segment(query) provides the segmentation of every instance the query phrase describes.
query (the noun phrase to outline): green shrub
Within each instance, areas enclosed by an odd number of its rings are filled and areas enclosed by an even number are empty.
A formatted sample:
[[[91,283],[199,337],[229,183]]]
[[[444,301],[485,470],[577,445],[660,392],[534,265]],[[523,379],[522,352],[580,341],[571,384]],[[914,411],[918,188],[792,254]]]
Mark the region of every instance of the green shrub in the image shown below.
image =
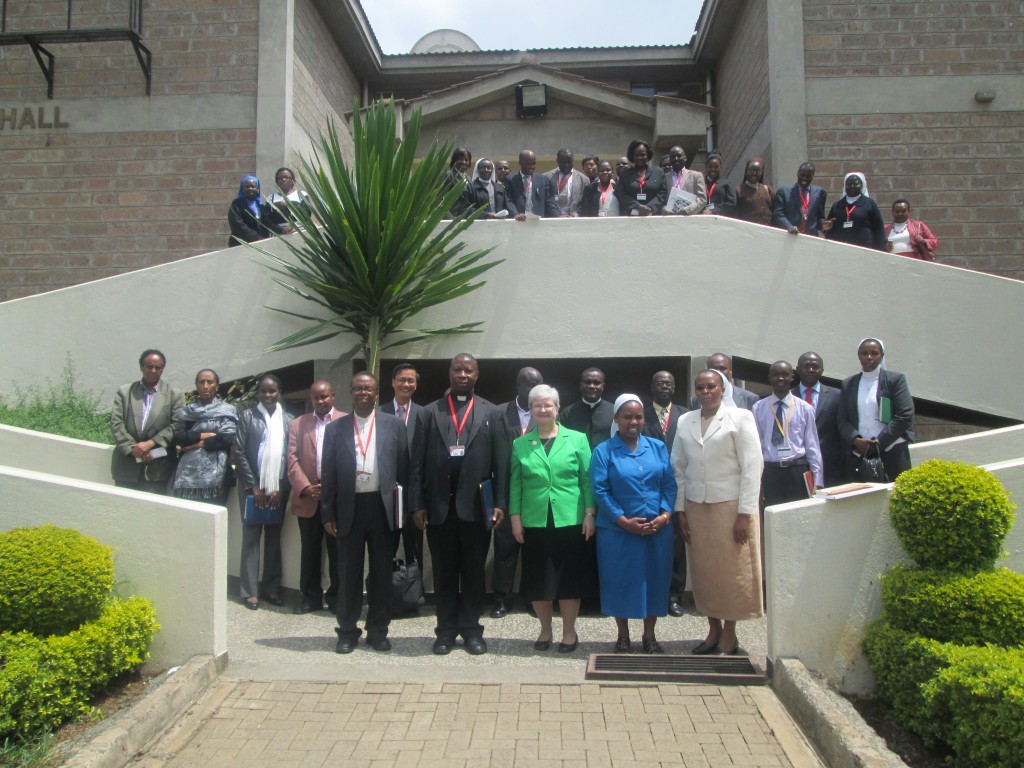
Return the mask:
[[[922,568],[968,572],[992,568],[1002,551],[1002,543],[1012,523],[1014,506],[1009,499],[1009,495],[995,476],[981,468],[961,463],[932,459],[902,474],[897,478],[890,498],[889,507],[892,525],[907,553]]]
[[[979,646],[988,643],[1003,647],[1024,645],[1024,576],[1003,568],[969,575],[950,572],[910,569],[895,565],[882,579],[883,619],[896,628],[937,641]]]
[[[14,529],[0,534],[0,632],[28,632],[42,637],[53,634],[65,634],[98,617],[110,593],[114,578],[114,566],[112,549],[75,530],[46,525],[41,527]]]
[[[0,397],[0,423],[22,428],[106,444],[113,444],[109,421],[109,403],[101,403],[100,397],[88,391],[81,391],[77,382],[77,374],[69,355],[59,381],[55,385],[47,378],[45,388],[35,385],[22,389],[14,386],[15,396],[10,403]]]
[[[98,619],[67,635],[42,638],[24,632],[0,634],[0,736],[25,736],[56,727],[66,720],[78,718],[90,712],[89,699],[97,689],[114,677],[137,666],[148,657],[147,649],[158,626],[152,604],[142,598],[133,597],[126,601],[114,599],[106,605]]]

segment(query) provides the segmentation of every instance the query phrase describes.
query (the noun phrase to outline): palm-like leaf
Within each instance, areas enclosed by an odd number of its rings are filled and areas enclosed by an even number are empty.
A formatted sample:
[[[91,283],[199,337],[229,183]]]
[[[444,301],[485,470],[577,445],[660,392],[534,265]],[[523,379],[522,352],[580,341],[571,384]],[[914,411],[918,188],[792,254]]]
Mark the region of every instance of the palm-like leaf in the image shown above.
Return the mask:
[[[414,155],[420,132],[420,112],[415,111],[401,143],[396,143],[396,112],[393,102],[377,102],[362,115],[357,109],[353,117],[354,157],[351,167],[345,162],[335,127],[329,122],[313,155],[300,161],[308,202],[320,226],[303,206],[288,203],[292,214],[302,227],[296,234],[280,238],[295,260],[283,260],[257,245],[249,245],[269,261],[273,280],[293,293],[319,306],[323,317],[276,310],[310,322],[309,326],[276,342],[268,352],[324,341],[344,332],[358,336],[367,368],[377,374],[381,350],[440,335],[478,332],[479,322],[469,322],[443,329],[406,328],[408,321],[425,309],[465,295],[484,285],[477,279],[501,260],[484,261],[491,249],[469,251],[456,239],[476,217],[442,222],[462,190],[445,184],[444,173],[452,146],[434,141],[417,165]],[[349,350],[337,359],[350,359],[355,351]],[[400,337],[387,341],[393,333]]]

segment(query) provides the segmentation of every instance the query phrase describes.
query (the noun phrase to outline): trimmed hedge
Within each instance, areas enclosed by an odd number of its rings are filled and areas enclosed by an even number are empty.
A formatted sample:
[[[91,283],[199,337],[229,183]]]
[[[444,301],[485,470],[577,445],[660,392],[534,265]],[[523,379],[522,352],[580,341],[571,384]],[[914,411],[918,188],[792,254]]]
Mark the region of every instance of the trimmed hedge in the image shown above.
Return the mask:
[[[961,463],[932,459],[901,474],[895,482],[889,504],[891,522],[903,547],[916,563],[923,568],[969,572],[992,569],[1002,552],[1003,541],[1013,521],[1014,508],[1005,489],[996,477],[982,468]]]
[[[56,727],[66,720],[78,718],[90,712],[89,700],[93,693],[112,678],[141,664],[148,656],[147,649],[158,627],[151,603],[143,598],[133,597],[125,601],[114,599],[107,603],[99,618],[66,635],[41,638],[26,632],[0,634],[0,737],[11,735],[25,736]]]
[[[916,732],[931,746],[945,745],[955,752],[951,763],[964,768],[1019,768],[1024,762],[1024,652],[1022,648],[973,647],[934,641],[877,622],[869,627],[865,638],[864,649],[876,677],[879,696],[891,705],[899,720]]]
[[[0,632],[28,632],[41,637],[65,634],[98,617],[111,591],[114,580],[113,549],[75,530],[46,525],[39,527],[14,529],[0,534]]]
[[[883,619],[896,628],[937,641],[979,646],[989,643],[1001,647],[1024,646],[1024,576],[1006,569],[982,572],[972,575],[895,566],[882,578]]]

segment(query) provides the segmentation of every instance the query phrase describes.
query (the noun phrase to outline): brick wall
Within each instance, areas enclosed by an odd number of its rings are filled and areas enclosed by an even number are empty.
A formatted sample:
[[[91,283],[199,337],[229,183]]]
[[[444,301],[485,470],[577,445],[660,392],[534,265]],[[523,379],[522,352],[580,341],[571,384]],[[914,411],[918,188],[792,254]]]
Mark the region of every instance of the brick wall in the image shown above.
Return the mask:
[[[754,0],[744,4],[741,15],[734,23],[735,31],[730,42],[717,66],[715,75],[717,116],[716,139],[723,156],[725,174],[729,175],[734,165],[744,165],[747,158],[742,156],[746,146],[769,112],[768,47],[766,32],[767,0]],[[770,178],[770,170],[766,169],[766,178]]]
[[[848,0],[804,0],[805,72],[807,77],[887,76],[1020,74],[1024,59],[1024,2],[892,2],[867,4]]]

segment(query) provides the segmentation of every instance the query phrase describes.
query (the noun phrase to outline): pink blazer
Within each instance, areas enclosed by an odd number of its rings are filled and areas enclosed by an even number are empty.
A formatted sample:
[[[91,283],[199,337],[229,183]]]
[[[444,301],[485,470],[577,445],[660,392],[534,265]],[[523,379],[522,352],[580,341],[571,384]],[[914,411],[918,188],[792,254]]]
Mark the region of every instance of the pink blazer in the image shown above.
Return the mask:
[[[287,459],[287,475],[292,488],[292,498],[291,511],[295,516],[310,518],[316,514],[317,500],[310,496],[301,496],[302,491],[308,487],[319,482],[316,470],[316,415],[310,412],[292,421],[289,429]],[[336,409],[332,409],[332,423],[347,414]]]
[[[915,257],[922,260],[931,261],[935,261],[935,252],[939,246],[939,240],[924,222],[915,220],[908,220],[908,228],[913,246]],[[885,233],[887,239],[892,229],[892,223],[885,224]],[[918,244],[915,239],[919,236],[923,237],[926,241],[924,245]]]

